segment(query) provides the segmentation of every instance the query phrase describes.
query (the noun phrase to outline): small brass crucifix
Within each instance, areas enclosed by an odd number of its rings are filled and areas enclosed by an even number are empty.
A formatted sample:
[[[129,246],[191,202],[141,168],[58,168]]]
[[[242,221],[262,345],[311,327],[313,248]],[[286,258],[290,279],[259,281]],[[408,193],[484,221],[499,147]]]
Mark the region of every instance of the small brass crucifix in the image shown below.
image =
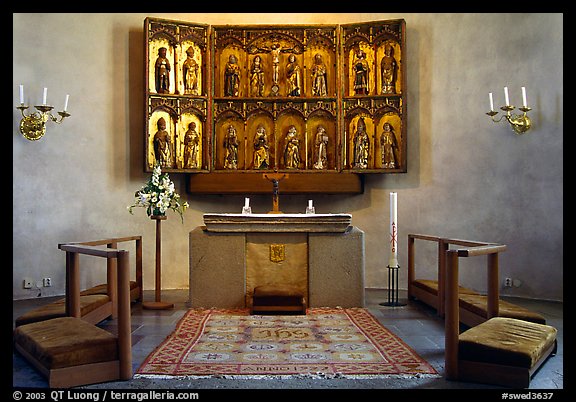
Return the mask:
[[[263,174],[263,178],[264,178],[272,182],[273,186],[273,209],[268,213],[274,214],[278,214],[283,213],[279,209],[279,182],[284,179],[290,176],[287,174],[280,174],[276,171],[272,174]]]

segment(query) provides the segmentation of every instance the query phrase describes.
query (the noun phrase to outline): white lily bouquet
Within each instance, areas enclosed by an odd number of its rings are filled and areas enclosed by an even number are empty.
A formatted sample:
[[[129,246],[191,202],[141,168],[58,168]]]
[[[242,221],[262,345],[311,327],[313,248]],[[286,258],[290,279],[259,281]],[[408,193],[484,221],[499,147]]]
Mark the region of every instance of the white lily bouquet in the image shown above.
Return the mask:
[[[170,179],[168,173],[162,173],[160,166],[158,164],[154,166],[152,177],[149,180],[140,190],[135,193],[135,203],[127,208],[130,213],[133,214],[133,208],[138,207],[146,208],[147,216],[163,216],[169,208],[179,214],[183,224],[183,213],[190,205],[186,202],[180,203],[180,195],[174,191],[174,184]]]

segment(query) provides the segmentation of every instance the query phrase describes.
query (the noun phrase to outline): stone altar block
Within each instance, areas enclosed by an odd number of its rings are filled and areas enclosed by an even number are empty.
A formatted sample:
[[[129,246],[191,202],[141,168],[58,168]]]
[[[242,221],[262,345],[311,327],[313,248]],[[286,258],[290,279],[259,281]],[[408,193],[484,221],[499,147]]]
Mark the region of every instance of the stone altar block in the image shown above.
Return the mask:
[[[309,307],[364,307],[364,280],[365,258],[364,232],[356,227],[344,224],[352,218],[346,214],[251,214],[242,216],[238,214],[205,214],[205,226],[197,227],[189,233],[189,307],[249,308],[254,284],[276,284],[285,281],[293,281],[286,284],[302,286]],[[278,256],[271,250],[281,250]]]

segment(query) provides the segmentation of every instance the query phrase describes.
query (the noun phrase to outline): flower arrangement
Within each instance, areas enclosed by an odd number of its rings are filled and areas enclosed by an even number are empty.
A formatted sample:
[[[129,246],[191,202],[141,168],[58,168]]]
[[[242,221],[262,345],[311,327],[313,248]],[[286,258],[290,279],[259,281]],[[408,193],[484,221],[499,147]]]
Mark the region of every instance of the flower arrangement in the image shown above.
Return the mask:
[[[183,223],[183,213],[190,205],[186,202],[180,203],[180,195],[174,191],[174,184],[170,179],[168,173],[162,173],[160,167],[157,163],[154,167],[152,176],[149,180],[140,190],[135,193],[135,203],[127,208],[132,215],[134,207],[142,207],[146,208],[147,216],[165,215],[166,211],[170,209],[178,213]]]

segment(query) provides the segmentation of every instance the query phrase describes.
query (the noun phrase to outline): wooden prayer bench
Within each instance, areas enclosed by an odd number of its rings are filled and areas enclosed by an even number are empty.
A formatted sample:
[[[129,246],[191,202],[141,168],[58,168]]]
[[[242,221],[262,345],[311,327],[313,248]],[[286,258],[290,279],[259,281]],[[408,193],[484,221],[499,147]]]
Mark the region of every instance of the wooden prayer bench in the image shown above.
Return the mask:
[[[264,285],[255,287],[253,292],[252,301],[251,314],[282,313],[306,314],[306,301],[304,295],[298,290],[290,286],[278,286]]]
[[[487,298],[488,312],[487,320],[460,333],[459,280],[459,258],[487,255],[487,275],[489,283],[498,282],[498,254],[506,249],[506,245],[486,245],[454,250],[447,250],[446,255],[446,264],[445,345],[445,379],[493,384],[515,388],[527,388],[533,375],[549,356],[556,354],[557,344],[557,329],[551,326],[507,317],[499,317],[498,295],[491,291],[496,287],[490,285]]]
[[[22,325],[59,317],[78,316],[90,323],[96,324],[110,317],[115,318],[117,314],[116,289],[115,283],[117,264],[115,259],[107,259],[107,283],[97,285],[80,292],[79,274],[75,278],[74,284],[70,280],[70,261],[66,259],[66,297],[62,298],[27,312],[17,318],[15,322],[16,327]],[[136,255],[136,274],[135,281],[130,281],[130,299],[135,302],[143,300],[142,273],[142,236],[131,236],[130,237],[114,238],[93,241],[73,243],[66,243],[71,244],[91,246],[104,246],[115,249],[121,242],[135,241]],[[58,248],[62,247],[61,243]]]
[[[439,316],[444,317],[445,293],[446,252],[453,246],[472,247],[494,245],[496,243],[490,243],[448,238],[419,234],[408,234],[408,299],[417,299],[436,309]],[[466,287],[459,286],[460,321],[470,327],[474,326],[488,319],[488,306],[487,296]],[[437,269],[437,279],[417,279],[415,273],[415,242],[417,240],[436,242],[438,246]],[[504,300],[499,300],[499,282],[497,278],[494,283],[487,285],[495,287],[492,291],[499,301],[499,315],[504,317],[515,318],[542,324],[546,323],[545,317],[538,313]]]
[[[117,303],[118,335],[115,336],[80,317],[79,309],[73,310],[74,316],[53,318],[18,326],[13,330],[13,340],[15,349],[47,378],[50,388],[65,388],[116,380],[127,380],[132,378],[131,327],[129,251],[73,244],[63,244],[58,247],[65,252],[70,263],[70,283],[78,283],[78,254],[107,258],[107,260],[115,260],[114,278],[108,278],[114,285],[115,299]]]

